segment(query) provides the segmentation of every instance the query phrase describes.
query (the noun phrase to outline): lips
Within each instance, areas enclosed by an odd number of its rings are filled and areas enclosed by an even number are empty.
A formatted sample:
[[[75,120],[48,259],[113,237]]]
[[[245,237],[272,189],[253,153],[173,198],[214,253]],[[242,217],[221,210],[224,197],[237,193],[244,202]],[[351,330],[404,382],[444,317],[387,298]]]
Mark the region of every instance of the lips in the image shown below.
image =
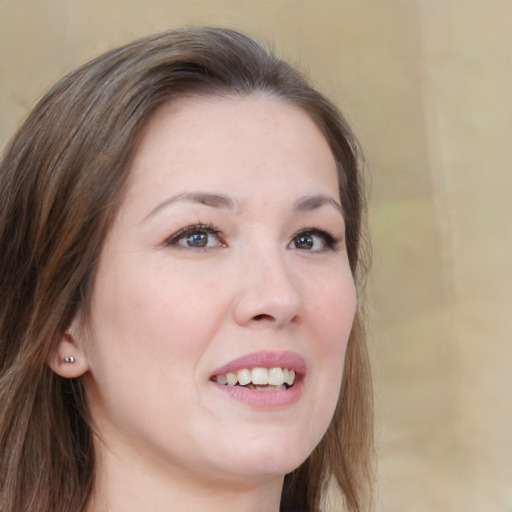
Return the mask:
[[[266,351],[251,353],[235,359],[213,371],[210,378],[220,375],[226,375],[229,373],[236,373],[240,370],[245,369],[250,369],[259,367],[268,369],[273,368],[282,368],[293,369],[296,373],[301,375],[305,374],[306,366],[305,360],[297,353],[289,351],[280,352]]]
[[[233,397],[259,405],[285,405],[296,401],[301,393],[302,381],[306,371],[306,365],[304,359],[294,352],[275,352],[265,351],[249,354],[234,360],[214,371],[210,379],[213,383],[217,384]],[[286,394],[288,399],[283,399]]]

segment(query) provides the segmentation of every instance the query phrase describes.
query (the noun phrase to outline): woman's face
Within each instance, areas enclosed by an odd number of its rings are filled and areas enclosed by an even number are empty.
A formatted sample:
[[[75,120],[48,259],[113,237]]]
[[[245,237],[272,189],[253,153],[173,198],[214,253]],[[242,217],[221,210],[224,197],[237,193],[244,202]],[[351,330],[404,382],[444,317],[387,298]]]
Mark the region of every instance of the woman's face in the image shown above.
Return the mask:
[[[100,256],[92,296],[87,338],[82,344],[88,369],[84,377],[92,417],[102,440],[118,462],[158,468],[185,478],[255,480],[281,477],[304,461],[328,428],[339,394],[345,350],[356,306],[356,295],[344,241],[344,224],[339,198],[335,162],[324,137],[302,110],[261,94],[241,98],[182,99],[159,109],[149,123],[131,166],[131,181]]]

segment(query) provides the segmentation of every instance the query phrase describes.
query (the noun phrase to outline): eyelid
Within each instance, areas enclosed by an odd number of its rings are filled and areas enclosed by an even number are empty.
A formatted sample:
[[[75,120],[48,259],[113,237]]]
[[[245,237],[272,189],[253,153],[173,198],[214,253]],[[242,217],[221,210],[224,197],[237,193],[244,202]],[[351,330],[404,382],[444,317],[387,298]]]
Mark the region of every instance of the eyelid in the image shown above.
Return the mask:
[[[179,249],[198,251],[218,248],[221,247],[227,247],[227,244],[221,239],[222,231],[209,223],[198,222],[180,229],[168,237],[163,241],[162,245],[166,247],[173,247]],[[289,248],[307,252],[317,253],[331,250],[336,251],[344,241],[344,237],[335,235],[326,230],[315,227],[308,227],[299,230],[294,233],[288,245]],[[208,235],[214,235],[217,240],[216,244],[213,246],[196,247],[180,243],[188,236],[195,234],[201,232],[205,233]],[[294,242],[301,236],[309,236],[321,238],[321,247],[306,249],[308,248],[293,247]]]
[[[164,240],[163,245],[167,247],[171,246],[179,249],[200,250],[211,249],[211,247],[196,247],[181,245],[179,242],[187,236],[199,232],[204,232],[210,235],[215,235],[218,239],[222,232],[211,224],[199,222],[193,225],[189,225],[179,230]],[[222,247],[227,245],[219,240],[218,246]]]
[[[289,245],[293,244],[294,241],[297,237],[307,235],[315,236],[319,236],[323,239],[324,247],[317,249],[303,249],[295,248],[298,250],[302,250],[305,252],[321,252],[325,251],[330,250],[334,251],[338,249],[343,241],[343,237],[337,236],[323,229],[312,227],[302,229],[295,233],[292,238]]]

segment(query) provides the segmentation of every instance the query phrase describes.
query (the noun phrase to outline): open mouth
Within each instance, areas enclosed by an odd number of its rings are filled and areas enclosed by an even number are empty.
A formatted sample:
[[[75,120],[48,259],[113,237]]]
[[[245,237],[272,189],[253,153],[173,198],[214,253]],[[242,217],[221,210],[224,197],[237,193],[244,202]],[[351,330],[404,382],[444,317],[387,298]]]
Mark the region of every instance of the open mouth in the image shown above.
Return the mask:
[[[225,374],[216,375],[211,379],[216,383],[227,386],[242,386],[251,389],[262,391],[274,391],[285,390],[294,385],[296,374],[294,369],[275,367],[271,368],[255,367],[250,369],[248,368],[241,369],[236,372],[229,372]]]

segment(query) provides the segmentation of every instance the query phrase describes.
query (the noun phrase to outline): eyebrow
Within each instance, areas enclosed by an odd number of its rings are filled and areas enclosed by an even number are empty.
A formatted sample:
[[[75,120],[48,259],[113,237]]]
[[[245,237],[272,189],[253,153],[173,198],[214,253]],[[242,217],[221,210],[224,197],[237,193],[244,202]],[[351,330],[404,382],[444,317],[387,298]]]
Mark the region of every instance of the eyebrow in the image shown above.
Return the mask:
[[[188,202],[205,205],[213,208],[233,210],[237,207],[236,203],[227,195],[202,192],[187,192],[174,195],[167,198],[158,204],[140,221],[143,222],[155,215],[160,211],[170,205],[177,202]],[[293,211],[300,213],[308,212],[322,207],[326,205],[332,206],[343,215],[343,209],[340,203],[327,195],[320,194],[318,195],[308,196],[298,199],[293,206]]]
[[[177,202],[189,202],[206,205],[214,208],[225,209],[235,209],[235,204],[233,200],[227,196],[222,194],[218,194],[198,192],[188,192],[174,195],[161,202],[146,215],[142,220],[142,222],[153,216],[166,207]]]
[[[308,196],[299,199],[294,203],[293,210],[300,213],[311,211],[319,208],[325,205],[329,205],[332,206],[343,215],[343,209],[341,204],[330,196],[320,194],[318,195]]]

